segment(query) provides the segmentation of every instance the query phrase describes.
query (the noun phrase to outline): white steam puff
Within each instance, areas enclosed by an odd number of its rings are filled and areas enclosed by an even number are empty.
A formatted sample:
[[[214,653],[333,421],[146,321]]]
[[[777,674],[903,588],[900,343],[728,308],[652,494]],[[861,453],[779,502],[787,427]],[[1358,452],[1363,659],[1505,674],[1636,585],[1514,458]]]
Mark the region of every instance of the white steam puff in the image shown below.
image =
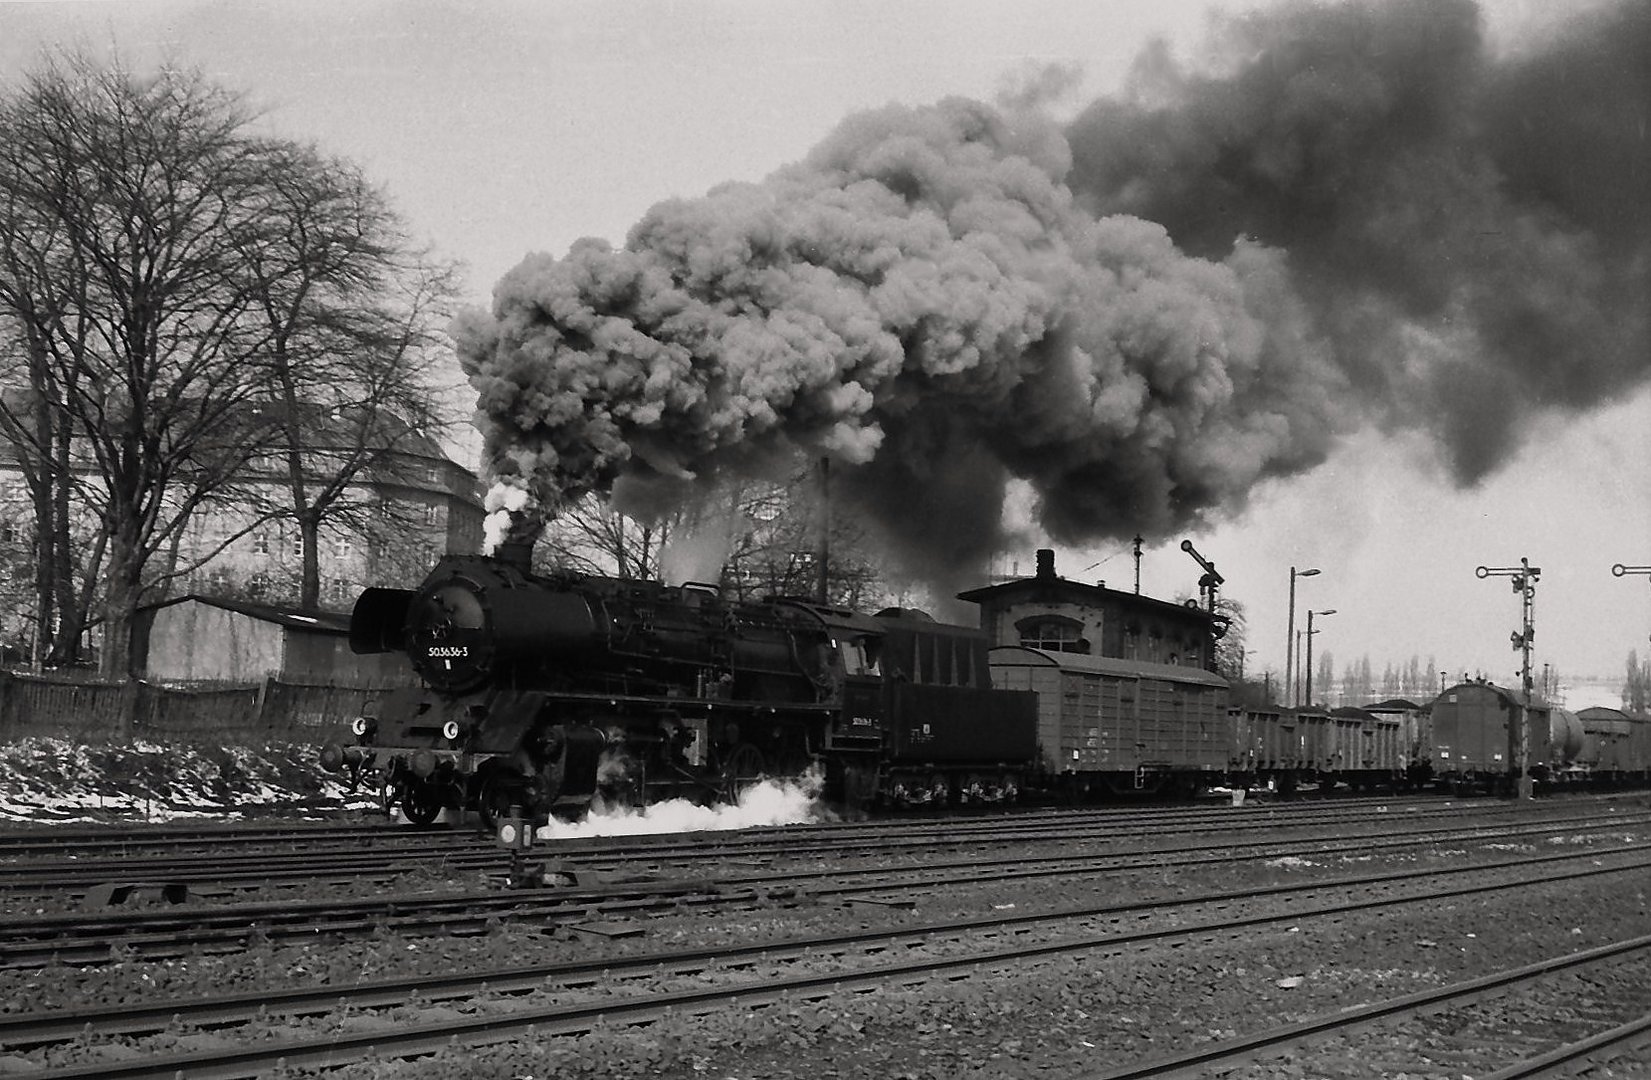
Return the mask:
[[[491,485],[484,498],[484,508],[487,512],[483,522],[484,533],[482,554],[491,554],[508,536],[512,527],[513,516],[519,514],[527,505],[530,499],[528,491],[518,484],[499,482]]]
[[[658,834],[698,831],[712,831],[821,822],[831,818],[818,801],[824,778],[816,772],[795,780],[761,780],[744,792],[737,805],[703,806],[680,798],[638,808],[595,805],[587,816],[575,823],[553,819],[535,833],[537,839],[544,841],[599,836]]]

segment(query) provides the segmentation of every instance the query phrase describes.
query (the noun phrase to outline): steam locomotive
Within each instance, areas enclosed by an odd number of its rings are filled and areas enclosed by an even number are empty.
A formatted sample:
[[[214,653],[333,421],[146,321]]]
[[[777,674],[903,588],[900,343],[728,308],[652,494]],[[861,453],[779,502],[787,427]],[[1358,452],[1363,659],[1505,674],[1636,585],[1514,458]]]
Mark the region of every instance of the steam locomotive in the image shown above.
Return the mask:
[[[324,767],[377,780],[385,803],[416,823],[432,822],[444,810],[476,810],[488,824],[514,814],[576,816],[598,799],[642,805],[674,797],[729,802],[761,776],[816,776],[829,799],[845,805],[1012,800],[1038,754],[1036,695],[992,688],[986,638],[978,629],[941,623],[918,611],[891,608],[872,616],[791,597],[730,603],[713,586],[531,572],[525,552],[443,558],[416,590],[368,588],[351,613],[350,645],[357,654],[403,651],[424,685],[395,689],[354,722],[355,745],[328,744],[321,753]]]

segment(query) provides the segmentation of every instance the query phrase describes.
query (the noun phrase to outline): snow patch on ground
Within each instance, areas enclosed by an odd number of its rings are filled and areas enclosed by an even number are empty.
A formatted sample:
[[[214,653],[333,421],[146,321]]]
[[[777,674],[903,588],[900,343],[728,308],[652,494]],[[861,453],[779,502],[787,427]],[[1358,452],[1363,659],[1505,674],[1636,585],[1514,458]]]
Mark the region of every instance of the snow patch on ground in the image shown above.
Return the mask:
[[[193,818],[232,819],[272,812],[312,811],[318,816],[374,806],[374,800],[350,791],[338,778],[319,769],[314,747],[306,745],[274,745],[266,747],[165,745],[143,741],[122,745],[100,745],[37,737],[0,745],[0,823],[77,823],[163,821]]]

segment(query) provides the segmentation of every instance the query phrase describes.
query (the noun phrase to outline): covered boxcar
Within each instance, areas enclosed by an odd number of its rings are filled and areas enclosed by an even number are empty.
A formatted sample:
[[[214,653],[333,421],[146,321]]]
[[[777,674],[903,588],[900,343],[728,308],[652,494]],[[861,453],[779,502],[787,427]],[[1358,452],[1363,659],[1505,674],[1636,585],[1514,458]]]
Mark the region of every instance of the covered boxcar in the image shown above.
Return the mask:
[[[1040,753],[1045,774],[1055,787],[1075,794],[1186,793],[1223,782],[1233,742],[1228,723],[1228,683],[1218,675],[1195,667],[1015,646],[1000,646],[990,651],[993,684],[1003,690],[1034,690],[1038,695]]]
[[[1646,778],[1651,749],[1651,719],[1606,707],[1591,707],[1580,710],[1577,715],[1583,731],[1583,747],[1578,757],[1579,762],[1588,772],[1589,778],[1607,786],[1640,782]]]

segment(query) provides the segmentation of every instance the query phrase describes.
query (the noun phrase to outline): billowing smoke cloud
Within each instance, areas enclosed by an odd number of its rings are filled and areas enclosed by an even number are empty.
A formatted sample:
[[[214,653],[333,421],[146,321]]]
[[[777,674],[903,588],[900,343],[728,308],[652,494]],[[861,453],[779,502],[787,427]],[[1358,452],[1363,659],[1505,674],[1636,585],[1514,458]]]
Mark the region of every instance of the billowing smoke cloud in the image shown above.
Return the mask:
[[[1065,131],[1019,104],[1000,110],[960,99],[851,116],[803,161],[765,179],[655,206],[618,249],[582,240],[563,257],[532,256],[498,283],[492,315],[473,313],[455,325],[461,358],[477,389],[493,474],[543,513],[586,492],[622,486],[634,512],[666,507],[728,475],[777,475],[801,454],[831,458],[837,491],[932,581],[971,571],[997,546],[1004,486],[1014,476],[1033,487],[1039,524],[1058,541],[1169,533],[1241,506],[1259,480],[1299,473],[1324,460],[1338,433],[1365,418],[1437,429],[1464,480],[1484,474],[1514,443],[1520,417],[1541,401],[1581,409],[1645,374],[1645,80],[1644,13],[1604,15],[1543,52],[1499,63],[1482,46],[1477,11],[1464,1],[1420,0],[1394,5],[1290,6],[1222,28],[1232,47],[1213,75],[1184,72],[1161,48],[1142,58],[1128,98],[1094,104]]]
[[[1092,213],[1131,213],[1162,223],[1182,250],[1219,259],[1237,237],[1289,252],[1289,277],[1365,407],[1383,424],[1423,427],[1437,434],[1460,481],[1475,482],[1502,463],[1516,446],[1522,425],[1537,408],[1585,409],[1645,378],[1650,361],[1646,318],[1651,309],[1651,142],[1651,7],[1640,1],[1596,10],[1562,28],[1558,36],[1498,59],[1486,48],[1479,10],[1468,0],[1402,0],[1383,4],[1291,4],[1223,23],[1211,37],[1225,46],[1212,74],[1183,71],[1159,48],[1141,58],[1127,99],[1094,103],[1070,128],[1074,193]]]

